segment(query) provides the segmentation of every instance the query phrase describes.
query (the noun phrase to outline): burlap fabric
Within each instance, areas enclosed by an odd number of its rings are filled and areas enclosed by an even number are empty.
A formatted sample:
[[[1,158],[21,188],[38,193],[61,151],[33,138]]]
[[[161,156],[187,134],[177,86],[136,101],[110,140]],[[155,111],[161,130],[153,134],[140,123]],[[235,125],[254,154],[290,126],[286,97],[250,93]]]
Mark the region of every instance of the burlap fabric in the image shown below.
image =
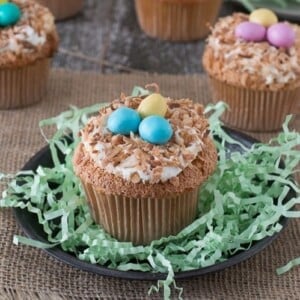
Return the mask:
[[[185,96],[206,103],[209,99],[208,90],[204,76],[135,75],[100,75],[88,73],[73,73],[60,70],[52,71],[47,96],[42,103],[20,110],[0,111],[0,146],[1,152],[0,171],[12,173],[20,169],[27,160],[45,144],[39,132],[38,124],[39,120],[53,116],[67,109],[70,104],[81,107],[101,101],[108,101],[118,96],[121,90],[129,94],[133,85],[144,85],[150,82],[159,82],[163,93],[176,97]],[[12,244],[13,235],[23,233],[14,219],[11,209],[1,209],[0,214],[0,299],[134,299],[142,299],[147,298],[147,292],[152,282],[126,280],[99,276],[70,267],[50,257],[41,250],[25,246],[16,246]],[[189,299],[300,299],[300,271],[299,267],[280,277],[275,274],[276,268],[284,264],[291,259],[300,255],[300,220],[292,220],[276,241],[266,249],[254,257],[244,262],[220,272],[188,280],[178,282],[184,289],[184,298]],[[295,125],[299,132],[300,126],[299,115]],[[270,135],[259,134],[259,138],[268,139]],[[148,298],[162,298],[161,293]]]

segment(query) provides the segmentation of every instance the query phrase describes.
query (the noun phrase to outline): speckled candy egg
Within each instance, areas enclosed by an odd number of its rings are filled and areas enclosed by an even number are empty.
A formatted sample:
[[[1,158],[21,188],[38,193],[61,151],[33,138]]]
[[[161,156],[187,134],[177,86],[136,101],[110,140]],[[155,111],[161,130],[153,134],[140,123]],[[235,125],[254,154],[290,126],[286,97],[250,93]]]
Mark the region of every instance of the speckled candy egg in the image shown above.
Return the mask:
[[[137,110],[143,118],[153,115],[158,115],[162,117],[164,117],[167,111],[168,106],[167,105],[166,99],[160,94],[156,93],[154,93],[144,99],[140,104]]]
[[[3,27],[9,26],[13,25],[18,22],[21,16],[21,11],[19,7],[16,4],[9,2],[5,3],[0,5],[0,26]]]
[[[278,19],[274,12],[271,11],[271,10],[263,8],[261,8],[256,10],[255,10],[251,13],[249,17],[249,21],[252,22],[257,23],[265,27],[268,27],[278,22]]]
[[[120,107],[113,112],[109,115],[107,123],[107,127],[112,133],[117,134],[128,135],[131,133],[129,132],[137,133],[141,120],[140,116],[136,110],[126,107]]]
[[[296,36],[294,31],[292,27],[286,23],[278,23],[274,25],[273,25],[268,29],[267,34],[267,38],[270,44],[274,45],[276,47],[289,48],[293,46],[295,42]]]
[[[154,115],[155,116],[151,116],[147,117],[140,123],[139,130],[140,137],[144,140],[150,143],[159,145],[166,144],[171,138],[173,134],[173,132],[172,128],[170,124],[167,120],[160,116]]]
[[[249,42],[259,42],[264,40],[266,36],[266,28],[263,26],[259,24],[251,22],[246,21],[241,23],[236,27],[235,32],[236,37],[237,37]]]

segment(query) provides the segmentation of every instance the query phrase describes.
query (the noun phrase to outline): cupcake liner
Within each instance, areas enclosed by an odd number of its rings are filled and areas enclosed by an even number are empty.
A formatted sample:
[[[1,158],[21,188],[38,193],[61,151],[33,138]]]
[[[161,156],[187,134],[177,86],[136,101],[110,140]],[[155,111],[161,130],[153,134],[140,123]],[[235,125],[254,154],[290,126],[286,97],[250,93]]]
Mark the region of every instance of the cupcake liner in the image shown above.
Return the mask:
[[[69,18],[77,14],[82,10],[84,2],[84,0],[37,0],[38,2],[47,7],[48,7],[55,17],[56,20],[61,20]]]
[[[238,129],[257,132],[268,132],[280,130],[285,119],[288,114],[292,114],[296,112],[297,104],[300,98],[300,87],[277,91],[255,90],[231,85],[210,77],[210,81],[214,102],[222,100],[229,105],[229,110],[224,113],[221,118],[225,124]]]
[[[46,58],[45,59],[41,59],[30,65],[18,68],[14,68],[0,69],[0,109],[6,109],[19,108],[33,104],[39,102],[42,98],[46,91],[48,77],[49,73],[50,65],[50,59]]]
[[[186,192],[181,194],[175,194],[162,199],[144,198],[133,198],[116,195],[109,195],[96,189],[89,183],[82,182],[87,198],[91,213],[96,223],[101,224],[106,231],[114,237],[121,241],[129,241],[137,245],[145,245],[164,236],[175,235],[182,229],[194,221],[196,216],[198,197],[198,188]]]
[[[175,41],[185,41],[196,40],[205,37],[209,32],[208,24],[212,25],[217,17],[221,4],[222,0],[154,0],[135,0],[135,6],[140,26],[146,34],[152,37],[156,37],[161,39]]]

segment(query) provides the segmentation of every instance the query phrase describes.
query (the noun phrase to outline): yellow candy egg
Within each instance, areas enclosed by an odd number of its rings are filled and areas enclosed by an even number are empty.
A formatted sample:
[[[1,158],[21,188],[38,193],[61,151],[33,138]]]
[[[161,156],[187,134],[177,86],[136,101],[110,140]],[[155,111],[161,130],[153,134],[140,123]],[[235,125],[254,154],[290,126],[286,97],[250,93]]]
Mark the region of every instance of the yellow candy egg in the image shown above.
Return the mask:
[[[137,110],[143,119],[144,118],[148,116],[155,115],[157,115],[163,117],[164,117],[167,111],[168,106],[165,98],[161,95],[157,93],[154,93],[145,98],[140,104]]]
[[[3,4],[7,3],[9,1],[7,0],[0,0],[0,5]]]
[[[254,10],[250,15],[249,20],[251,22],[257,23],[264,26],[264,27],[268,27],[274,24],[278,23],[278,19],[274,12],[271,11],[271,10],[263,8],[259,8],[261,9]]]

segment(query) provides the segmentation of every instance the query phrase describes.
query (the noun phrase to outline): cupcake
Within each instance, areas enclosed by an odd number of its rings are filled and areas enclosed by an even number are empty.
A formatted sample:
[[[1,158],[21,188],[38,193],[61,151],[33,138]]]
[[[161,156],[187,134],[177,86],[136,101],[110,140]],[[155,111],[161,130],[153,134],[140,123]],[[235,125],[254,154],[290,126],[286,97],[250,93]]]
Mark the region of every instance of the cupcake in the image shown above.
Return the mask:
[[[217,153],[208,128],[208,122],[203,115],[203,107],[187,99],[175,100],[163,97],[156,93],[144,99],[137,97],[122,97],[101,110],[98,115],[91,118],[81,133],[81,141],[74,152],[73,163],[75,172],[80,179],[94,220],[101,225],[107,232],[120,241],[129,241],[137,245],[144,245],[164,236],[175,235],[195,219],[197,212],[199,186],[203,183],[214,170],[217,162]]]
[[[207,43],[203,58],[203,65],[209,77],[214,101],[223,100],[229,104],[229,110],[223,115],[223,121],[233,127],[244,130],[261,132],[279,130],[287,115],[295,112],[296,105],[300,98],[300,26],[286,22],[278,23],[276,15],[267,9],[260,9],[253,12],[250,16],[242,13],[236,13],[221,19],[214,27]]]
[[[135,0],[135,5],[138,19],[140,26],[147,35],[165,40],[178,41],[188,41],[200,39],[207,35],[209,31],[208,24],[213,24],[218,14],[222,0]]]
[[[1,2],[0,7],[0,105],[0,109],[6,109],[23,107],[40,101],[45,93],[49,70],[50,62],[50,58],[54,53],[57,48],[58,43],[58,39],[53,17],[49,10],[33,1],[14,0],[9,2]]]
[[[84,2],[84,0],[35,0],[38,2],[47,7],[48,7],[55,17],[56,20],[61,20],[69,18],[76,15],[77,14],[82,10]]]

